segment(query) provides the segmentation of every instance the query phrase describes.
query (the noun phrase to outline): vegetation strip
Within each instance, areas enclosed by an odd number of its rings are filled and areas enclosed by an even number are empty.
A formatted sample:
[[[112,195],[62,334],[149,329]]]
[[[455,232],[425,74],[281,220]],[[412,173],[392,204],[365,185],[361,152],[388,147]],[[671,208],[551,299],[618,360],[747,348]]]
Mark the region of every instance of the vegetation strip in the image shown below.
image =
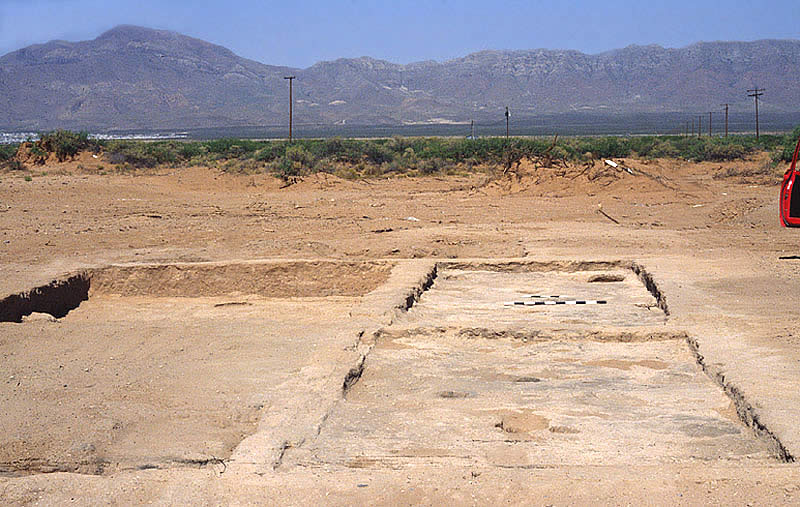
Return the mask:
[[[145,141],[92,139],[86,132],[58,131],[40,134],[38,140],[18,144],[0,145],[0,166],[18,170],[45,164],[52,155],[60,161],[71,159],[84,150],[102,154],[103,160],[118,170],[195,165],[218,167],[225,171],[246,173],[269,172],[289,182],[296,178],[313,173],[330,173],[349,178],[381,176],[391,174],[423,175],[453,171],[461,172],[490,167],[511,167],[526,158],[541,158],[553,164],[628,157],[654,158],[675,158],[696,161],[727,161],[744,159],[758,151],[770,152],[772,165],[789,161],[800,130],[799,126],[791,134],[755,137],[742,135],[723,137],[663,136],[538,138],[510,138],[491,137],[475,139],[431,137],[427,138],[399,137],[384,139],[304,139],[292,141],[258,141],[243,139],[221,139],[202,141]]]

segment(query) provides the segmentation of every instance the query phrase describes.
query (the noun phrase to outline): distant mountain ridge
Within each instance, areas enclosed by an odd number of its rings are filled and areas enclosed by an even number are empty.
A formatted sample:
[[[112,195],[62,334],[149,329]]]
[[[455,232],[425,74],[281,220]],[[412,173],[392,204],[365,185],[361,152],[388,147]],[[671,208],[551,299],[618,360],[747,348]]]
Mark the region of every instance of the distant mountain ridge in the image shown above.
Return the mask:
[[[699,114],[729,102],[735,111],[752,107],[744,91],[756,85],[768,89],[762,103],[765,112],[800,112],[800,40],[763,40],[751,42],[703,42],[677,49],[655,46],[632,46],[594,55],[568,50],[483,51],[444,62],[427,61],[401,65],[367,57],[321,62],[306,69],[272,66],[241,58],[226,48],[173,32],[123,25],[104,33],[94,40],[78,42],[53,41],[24,48],[0,57],[0,128],[40,130],[53,128],[132,129],[184,128],[283,124],[287,114],[287,88],[284,75],[296,75],[294,112],[297,123],[391,125],[497,119],[508,104],[516,116],[529,117],[544,113],[589,112],[612,114],[680,111]]]

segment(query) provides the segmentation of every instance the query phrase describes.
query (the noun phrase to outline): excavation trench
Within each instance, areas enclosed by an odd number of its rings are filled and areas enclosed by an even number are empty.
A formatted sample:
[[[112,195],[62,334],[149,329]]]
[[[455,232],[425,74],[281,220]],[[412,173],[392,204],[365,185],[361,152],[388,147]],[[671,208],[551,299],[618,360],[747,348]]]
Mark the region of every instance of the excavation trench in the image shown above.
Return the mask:
[[[517,333],[463,333],[457,328],[438,329],[422,328],[382,331],[374,347],[358,370],[359,382],[349,384],[346,396],[327,416],[319,435],[284,456],[286,466],[386,469],[414,468],[423,464],[438,466],[524,468],[547,466],[597,466],[637,464],[673,464],[677,462],[768,463],[783,459],[773,443],[758,438],[740,421],[739,407],[696,364],[682,333],[664,334],[631,341],[629,336],[604,335],[598,340],[539,336],[532,341]]]
[[[404,313],[408,312],[419,301],[423,294],[431,288],[436,280],[439,272],[439,264],[434,264],[431,268],[418,283],[407,289],[401,304],[396,306],[394,310]],[[342,390],[343,397],[347,395],[348,391],[360,380],[364,370],[367,357],[382,333],[382,328],[374,331],[369,338],[370,345],[367,349],[360,357],[357,364],[349,370],[343,381]],[[359,332],[359,340],[363,339],[364,331]],[[390,326],[395,322],[393,320],[387,324]]]
[[[630,271],[637,276],[649,293],[655,298],[657,306],[668,316],[669,312],[666,297],[659,287],[653,275],[643,266],[636,262],[619,260],[615,261],[540,261],[514,260],[505,262],[475,261],[468,262],[450,261],[439,263],[440,268],[455,270],[469,270],[514,273],[537,272],[558,272],[565,273],[588,272],[597,272],[601,273],[619,271]]]
[[[411,309],[375,335],[375,344],[349,373],[343,384],[343,399],[327,414],[318,435],[283,458],[286,463],[308,467],[342,466],[347,468],[400,469],[421,464],[533,468],[545,466],[715,461],[729,463],[786,461],[790,459],[776,437],[757,420],[745,399],[710,373],[685,332],[666,326],[670,308],[653,275],[636,262],[475,262],[441,261],[430,286],[415,298]],[[502,302],[529,297],[607,300],[607,305],[507,307]]]
[[[775,433],[770,430],[761,420],[756,410],[737,386],[730,382],[719,368],[709,365],[701,353],[698,342],[693,338],[687,338],[687,343],[698,364],[702,369],[726,394],[733,401],[738,416],[742,423],[751,428],[758,437],[765,441],[780,461],[787,463],[795,463],[795,457],[786,448]]]
[[[128,265],[89,269],[61,277],[48,284],[21,293],[10,295],[0,300],[0,322],[22,322],[23,317],[36,313],[48,314],[61,319],[91,297],[106,295],[125,297],[184,297],[191,298],[245,295],[275,298],[347,296],[361,296],[385,282],[392,268],[392,263],[375,262],[297,261],[293,262],[267,262],[148,265]]]
[[[278,461],[311,466],[339,465],[354,468],[399,468],[419,462],[525,468],[547,465],[712,460],[793,460],[775,435],[766,428],[738,390],[706,365],[690,337],[668,326],[669,307],[656,279],[641,265],[630,262],[442,261],[377,314],[395,311],[387,326],[366,332],[358,358],[341,380],[341,397],[323,416],[313,436],[282,447]],[[296,396],[272,386],[304,384],[296,373],[326,354],[336,358],[345,347],[330,337],[342,335],[361,299],[386,283],[395,265],[391,262],[279,261],[261,262],[113,266],[70,274],[41,287],[0,299],[0,312],[10,377],[0,388],[9,403],[2,426],[12,428],[0,443],[0,473],[14,474],[59,471],[102,474],[128,469],[211,466],[223,468],[233,449],[255,430],[264,413]],[[505,306],[515,301],[605,301],[603,305]],[[27,315],[52,315],[58,322],[28,321]],[[69,422],[68,429],[54,439],[50,428]],[[754,438],[741,422],[752,428],[762,440]]]
[[[322,361],[335,361],[350,339],[351,319],[366,295],[385,284],[394,266],[394,262],[266,261],[258,262],[112,266],[65,275],[52,283],[0,299],[0,352],[4,358],[4,377],[0,383],[0,398],[5,400],[0,419],[0,473],[10,475],[64,471],[88,474],[109,474],[124,470],[185,467],[222,467],[241,440],[255,432],[262,415],[280,404],[291,404],[297,393],[276,388],[300,380],[296,372]],[[35,318],[37,314],[50,314],[51,319]]]

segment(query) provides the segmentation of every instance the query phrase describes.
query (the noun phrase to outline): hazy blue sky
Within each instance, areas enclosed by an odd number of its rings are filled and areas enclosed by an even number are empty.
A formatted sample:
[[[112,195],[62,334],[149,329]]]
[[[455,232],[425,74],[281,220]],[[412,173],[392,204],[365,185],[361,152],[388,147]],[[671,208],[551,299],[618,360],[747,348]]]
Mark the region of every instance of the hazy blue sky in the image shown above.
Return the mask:
[[[752,40],[766,38],[800,38],[800,0],[772,0],[749,2],[737,0],[661,0],[551,1],[432,0],[426,1],[313,0],[281,1],[231,0],[220,1],[188,0],[0,0],[0,55],[30,44],[56,39],[88,40],[121,23],[173,30],[228,47],[241,56],[269,64],[305,67],[321,60],[365,55],[400,63],[430,59],[445,60],[483,49],[576,49],[590,54],[634,44],[658,44],[668,47],[681,47],[700,40]]]

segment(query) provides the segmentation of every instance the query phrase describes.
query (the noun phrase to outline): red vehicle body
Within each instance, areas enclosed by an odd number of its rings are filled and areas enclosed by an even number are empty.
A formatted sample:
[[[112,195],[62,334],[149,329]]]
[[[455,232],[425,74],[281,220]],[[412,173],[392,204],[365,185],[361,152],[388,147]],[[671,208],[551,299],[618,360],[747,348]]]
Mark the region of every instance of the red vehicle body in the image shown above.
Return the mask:
[[[798,151],[800,151],[800,141],[799,139],[793,155],[790,168],[784,174],[779,196],[779,211],[781,224],[785,227],[800,227],[800,176],[800,172],[797,167],[798,155]]]

